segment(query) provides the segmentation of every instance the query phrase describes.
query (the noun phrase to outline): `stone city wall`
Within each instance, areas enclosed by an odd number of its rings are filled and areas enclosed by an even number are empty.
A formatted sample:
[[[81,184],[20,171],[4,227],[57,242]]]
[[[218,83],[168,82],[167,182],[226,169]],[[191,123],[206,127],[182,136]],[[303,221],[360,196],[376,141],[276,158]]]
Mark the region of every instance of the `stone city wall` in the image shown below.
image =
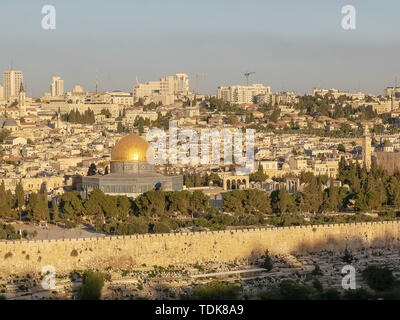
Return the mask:
[[[258,258],[268,249],[273,254],[287,254],[311,252],[316,252],[324,250],[335,251],[340,251],[346,248],[353,249],[365,247],[390,247],[399,245],[400,221],[383,222],[306,226],[228,231],[125,236],[116,236],[100,238],[90,238],[28,241],[0,241],[0,276],[14,274],[40,273],[43,267],[50,265],[55,267],[57,273],[63,273],[75,270],[96,269],[103,270],[108,267],[115,269],[127,269],[131,267],[144,265],[151,266],[156,265],[161,266],[202,263],[211,261],[228,262],[236,260]]]

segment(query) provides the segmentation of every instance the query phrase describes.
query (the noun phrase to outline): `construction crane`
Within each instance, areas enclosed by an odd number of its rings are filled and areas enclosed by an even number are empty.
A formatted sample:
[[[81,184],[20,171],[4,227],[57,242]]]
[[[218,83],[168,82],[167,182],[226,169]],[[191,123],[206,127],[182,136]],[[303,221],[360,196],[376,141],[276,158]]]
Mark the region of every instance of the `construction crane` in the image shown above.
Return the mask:
[[[251,74],[255,74],[255,72],[246,72],[248,73],[244,73],[244,74],[246,78],[246,86],[250,85],[249,84],[249,77]]]
[[[199,77],[205,77],[208,75],[205,73],[193,72],[195,73],[190,73],[190,75],[195,75],[196,79],[196,95],[199,95]]]

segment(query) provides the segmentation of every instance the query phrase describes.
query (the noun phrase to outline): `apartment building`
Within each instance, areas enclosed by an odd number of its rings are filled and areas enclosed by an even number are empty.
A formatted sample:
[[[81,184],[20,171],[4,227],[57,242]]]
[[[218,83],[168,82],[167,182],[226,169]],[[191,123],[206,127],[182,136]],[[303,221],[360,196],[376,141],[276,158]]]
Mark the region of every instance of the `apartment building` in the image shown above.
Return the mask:
[[[400,88],[398,87],[387,87],[384,91],[384,96],[387,98],[391,98],[394,94],[394,96],[396,100],[400,100]]]
[[[271,94],[273,93],[265,94],[260,94],[255,96],[254,98],[254,102],[258,104],[270,104],[268,103],[275,104],[290,105],[298,102],[298,100],[294,92],[280,92],[282,93]]]
[[[167,100],[167,101],[171,102],[171,99],[167,99],[162,97],[175,96],[184,96],[189,95],[190,91],[190,84],[188,75],[183,73],[177,73],[177,74],[169,76],[162,78],[158,81],[151,81],[141,84],[137,84],[133,89],[133,97],[135,102],[141,99],[155,99],[159,101]]]
[[[4,99],[8,101],[9,100],[14,100],[18,99],[18,96],[21,85],[23,82],[23,75],[22,71],[18,70],[6,70],[4,73]]]
[[[321,96],[330,95],[334,98],[336,99],[340,97],[341,96],[345,96],[353,100],[361,100],[365,99],[365,94],[361,92],[355,92],[351,93],[343,91],[341,91],[337,89],[328,89],[314,88],[313,91],[313,95],[315,96],[317,95]]]
[[[248,86],[242,86],[238,85],[226,87],[218,87],[217,98],[232,103],[242,104],[243,103],[249,103],[251,104],[255,102],[255,97],[259,95],[267,95],[271,94],[271,87],[260,84],[255,84]]]
[[[52,97],[61,96],[64,94],[64,80],[57,76],[56,76],[52,78],[52,83],[50,86],[50,92]]]
[[[118,91],[114,91],[112,92],[107,92],[107,93],[111,98],[111,103],[120,105],[124,105],[128,106],[133,105],[133,97],[131,93],[127,92]]]

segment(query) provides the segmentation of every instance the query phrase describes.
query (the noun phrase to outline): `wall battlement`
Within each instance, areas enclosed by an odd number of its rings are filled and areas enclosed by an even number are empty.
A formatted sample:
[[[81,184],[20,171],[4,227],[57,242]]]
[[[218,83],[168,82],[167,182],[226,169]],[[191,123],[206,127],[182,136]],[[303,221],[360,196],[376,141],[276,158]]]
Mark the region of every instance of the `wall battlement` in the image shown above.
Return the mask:
[[[379,224],[400,224],[400,221],[380,221],[376,222],[345,223],[332,224],[328,224],[297,226],[263,228],[254,228],[230,230],[210,231],[190,232],[174,233],[152,234],[125,235],[98,237],[91,237],[73,238],[42,240],[0,240],[0,244],[13,245],[17,243],[32,243],[30,244],[40,243],[74,242],[81,242],[97,240],[129,240],[151,238],[156,239],[160,238],[181,236],[206,235],[228,234],[239,233],[244,233],[264,231],[279,231],[281,232],[287,230],[300,230],[309,231],[315,228],[333,228],[340,227],[363,226],[371,226]]]
[[[183,233],[155,234],[66,239],[48,240],[38,240],[0,241],[0,275],[40,272],[45,265],[53,265],[59,273],[69,272],[73,270],[94,269],[102,270],[108,267],[125,269],[145,264],[149,266],[156,265],[163,266],[185,264],[191,264],[212,261],[228,262],[243,259],[251,259],[259,257],[268,249],[272,254],[281,254],[322,251],[321,250],[339,251],[349,248],[400,246],[400,221],[384,221],[378,222],[349,223],[271,228],[257,228],[241,230],[231,230]]]

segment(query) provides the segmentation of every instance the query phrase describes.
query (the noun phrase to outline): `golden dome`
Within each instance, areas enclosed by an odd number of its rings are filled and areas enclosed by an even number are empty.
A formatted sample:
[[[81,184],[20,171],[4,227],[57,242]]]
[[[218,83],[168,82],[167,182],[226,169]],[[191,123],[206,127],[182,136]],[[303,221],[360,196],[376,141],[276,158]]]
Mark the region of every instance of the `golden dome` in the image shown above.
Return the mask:
[[[132,161],[146,161],[146,155],[147,149],[151,146],[147,141],[136,134],[130,134],[130,135],[123,137],[118,142],[114,147],[112,151],[111,157],[111,161],[121,161],[125,162]]]

